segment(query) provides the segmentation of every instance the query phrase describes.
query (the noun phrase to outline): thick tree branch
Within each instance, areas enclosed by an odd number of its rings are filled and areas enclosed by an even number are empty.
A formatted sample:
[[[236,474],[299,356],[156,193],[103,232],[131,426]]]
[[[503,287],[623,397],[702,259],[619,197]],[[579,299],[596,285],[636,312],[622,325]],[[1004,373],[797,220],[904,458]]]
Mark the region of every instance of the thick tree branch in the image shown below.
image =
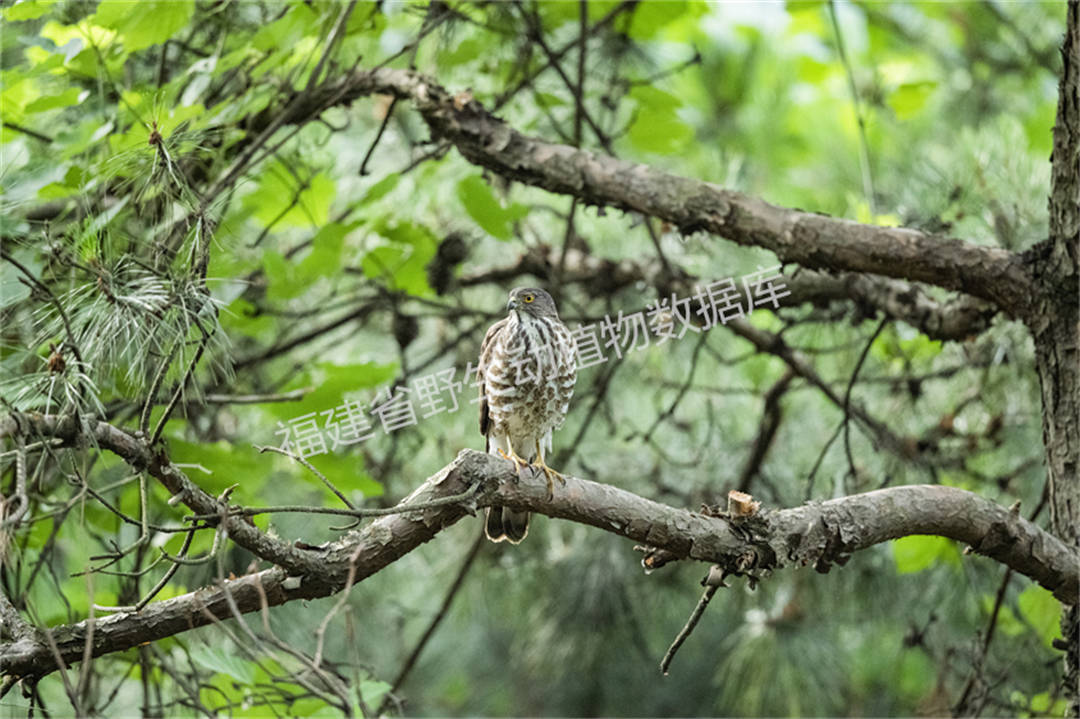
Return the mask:
[[[870,273],[917,281],[964,292],[991,302],[1010,315],[1025,316],[1036,288],[1021,255],[909,229],[873,226],[772,205],[765,201],[700,180],[673,175],[651,167],[523,135],[488,112],[466,92],[454,96],[430,78],[412,71],[383,68],[355,72],[292,101],[281,121],[289,123],[333,102],[345,103],[374,93],[387,94],[412,102],[437,139],[452,141],[463,157],[506,178],[578,198],[587,204],[615,207],[667,220],[687,235],[703,230],[741,244],[763,247],[774,252],[782,262],[794,262],[808,268]]]
[[[718,565],[731,573],[761,573],[785,567],[810,565],[823,572],[847,561],[852,553],[891,539],[914,534],[932,534],[953,538],[1039,582],[1066,603],[1077,602],[1080,564],[1074,550],[1019,515],[974,494],[947,486],[903,486],[731,520],[666,506],[612,486],[571,477],[548,500],[546,479],[530,475],[518,481],[511,463],[479,451],[463,450],[456,459],[422,484],[402,504],[424,502],[461,493],[478,482],[482,490],[468,506],[449,505],[381,518],[319,551],[310,549],[304,554],[317,558],[317,566],[304,574],[276,567],[149,605],[141,612],[122,613],[94,621],[91,654],[100,656],[231,617],[230,599],[244,614],[297,599],[329,596],[379,571],[477,508],[492,504],[507,505],[594,526],[664,550],[675,557],[696,559]],[[47,642],[38,635],[0,645],[0,675],[39,676],[55,670],[55,660]],[[68,662],[82,660],[88,625],[84,622],[51,630],[61,657]]]

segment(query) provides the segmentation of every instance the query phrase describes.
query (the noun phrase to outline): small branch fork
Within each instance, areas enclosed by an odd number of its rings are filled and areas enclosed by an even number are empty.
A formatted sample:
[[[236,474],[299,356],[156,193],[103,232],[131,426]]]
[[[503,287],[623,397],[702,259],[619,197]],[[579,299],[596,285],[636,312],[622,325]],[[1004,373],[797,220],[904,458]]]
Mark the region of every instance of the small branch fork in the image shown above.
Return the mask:
[[[390,564],[477,509],[494,504],[519,508],[600,528],[645,543],[666,561],[691,558],[712,563],[721,574],[741,574],[753,578],[782,567],[811,565],[823,573],[833,564],[844,564],[855,551],[909,534],[934,534],[955,539],[1039,582],[1064,603],[1077,603],[1080,567],[1076,551],[1018,514],[974,494],[954,488],[934,485],[901,486],[778,511],[760,512],[748,495],[734,497],[726,512],[692,512],[667,506],[610,486],[571,477],[550,500],[544,477],[515,478],[512,464],[492,455],[467,449],[381,517],[327,545],[315,547],[270,536],[229,511],[225,497],[212,498],[181,472],[159,449],[107,423],[81,425],[58,417],[34,415],[0,419],[0,437],[60,438],[68,446],[90,442],[125,459],[133,468],[158,480],[195,513],[216,524],[221,534],[273,566],[174,598],[146,603],[141,609],[81,622],[49,628],[48,638],[23,632],[0,639],[0,677],[41,677],[66,664],[119,651],[222,620],[293,601],[339,594]]]

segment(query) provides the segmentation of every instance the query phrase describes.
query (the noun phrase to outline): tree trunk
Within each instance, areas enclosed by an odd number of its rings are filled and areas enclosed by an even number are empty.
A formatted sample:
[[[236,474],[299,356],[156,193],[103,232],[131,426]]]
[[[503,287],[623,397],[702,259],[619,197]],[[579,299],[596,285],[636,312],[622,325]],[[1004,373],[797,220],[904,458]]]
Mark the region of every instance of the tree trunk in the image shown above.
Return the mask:
[[[1068,5],[1065,37],[1062,48],[1063,68],[1059,88],[1059,103],[1053,135],[1052,182],[1049,205],[1050,241],[1033,249],[1031,258],[1033,275],[1042,286],[1043,296],[1036,301],[1034,311],[1027,321],[1034,337],[1036,366],[1040,379],[1043,408],[1043,433],[1047,459],[1052,531],[1069,545],[1080,546],[1080,483],[1077,476],[1080,447],[1080,329],[1078,311],[1078,246],[1080,242],[1080,16],[1079,4],[1074,0]],[[1065,688],[1070,716],[1080,716],[1080,609],[1075,605],[1064,607],[1061,630],[1066,641]]]

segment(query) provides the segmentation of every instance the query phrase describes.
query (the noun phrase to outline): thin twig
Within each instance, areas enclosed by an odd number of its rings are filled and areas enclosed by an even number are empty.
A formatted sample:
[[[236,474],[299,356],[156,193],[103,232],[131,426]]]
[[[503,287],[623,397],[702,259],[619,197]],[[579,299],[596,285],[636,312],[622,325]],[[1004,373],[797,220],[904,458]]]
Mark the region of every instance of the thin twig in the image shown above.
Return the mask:
[[[467,500],[479,492],[480,485],[476,484],[461,493],[424,502],[418,502],[386,508],[360,509],[341,509],[293,505],[253,508],[235,507],[230,509],[226,516],[233,517],[248,517],[271,513],[301,513],[324,514],[359,517],[371,517],[401,514],[455,504]],[[216,514],[185,516],[185,521],[208,521],[220,517]]]
[[[167,422],[180,399],[187,384],[193,376],[197,366],[212,336],[203,326],[197,316],[193,315],[192,320],[202,334],[202,338],[196,351],[184,375],[181,379],[157,424],[150,438],[150,445],[156,444]]]
[[[324,65],[329,58],[338,40],[347,21],[357,4],[357,0],[351,0],[348,6],[343,9],[331,31],[327,39],[324,51],[317,63],[310,76],[304,92],[310,92],[318,85],[318,79]]]
[[[547,63],[528,73],[512,88],[499,95],[494,101],[492,112],[498,111],[524,88],[534,81],[538,76],[552,66],[552,59],[559,60],[568,52],[578,45],[579,39],[575,38],[554,52],[552,57]],[[594,35],[605,28],[623,13],[636,7],[640,0],[626,0],[614,8],[606,15],[590,27],[589,36]]]
[[[29,281],[47,295],[52,303],[56,308],[63,324],[69,345],[73,354],[82,369],[86,367],[80,352],[68,317],[59,300],[49,287],[35,277],[28,268],[27,268],[4,249],[0,248],[0,257],[9,262],[22,272]]]
[[[822,463],[830,447],[845,427],[846,421],[846,416],[841,421],[823,447],[811,469],[807,482],[805,500],[809,501],[811,497],[816,474]]]
[[[868,341],[860,355],[847,385],[844,397],[843,406],[844,417],[843,422],[845,452],[847,457],[852,478],[854,479],[856,475],[850,443],[850,434],[849,423],[851,394],[859,372],[874,342],[890,320],[887,315],[881,321]]]
[[[53,143],[53,138],[36,131],[18,124],[7,121],[2,121],[0,125],[11,130],[21,133],[45,143]]]
[[[268,446],[253,445],[261,454],[269,451],[283,455],[301,464],[317,476],[348,508],[355,510],[356,508],[332,482],[306,459],[287,450],[278,447]]]
[[[394,96],[386,110],[385,114],[372,142],[364,156],[358,172],[360,176],[368,175],[367,166],[391,119],[399,97]]]
[[[668,669],[675,654],[692,632],[720,585],[709,584],[705,590],[688,620],[665,654],[660,664],[660,670],[664,675],[668,675]]]
[[[859,98],[852,67],[847,56],[843,39],[837,16],[834,0],[829,0],[828,7],[839,54],[846,73],[858,126],[860,142],[859,147],[859,155],[863,186],[871,216],[876,216],[873,181],[870,166],[868,141],[866,135],[866,125]]]
[[[163,576],[155,585],[135,606],[135,611],[141,611],[167,584],[179,569],[180,563],[176,562],[172,562]],[[196,530],[192,529],[186,536],[179,552],[179,556],[183,557],[187,552],[191,544]]]

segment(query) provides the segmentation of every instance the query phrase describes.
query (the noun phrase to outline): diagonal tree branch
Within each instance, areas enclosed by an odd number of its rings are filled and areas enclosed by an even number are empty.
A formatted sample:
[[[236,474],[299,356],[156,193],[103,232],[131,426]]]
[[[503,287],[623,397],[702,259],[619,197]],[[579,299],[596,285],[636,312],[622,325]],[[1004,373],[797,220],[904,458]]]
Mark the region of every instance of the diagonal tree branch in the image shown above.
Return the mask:
[[[348,103],[367,94],[387,94],[411,102],[423,117],[435,138],[452,142],[465,159],[510,179],[577,198],[587,204],[615,207],[660,218],[677,226],[685,235],[703,230],[741,244],[763,247],[774,252],[783,263],[793,262],[812,269],[869,273],[921,282],[963,292],[994,303],[1007,314],[1025,318],[1038,288],[1020,254],[933,235],[915,229],[874,226],[783,207],[700,180],[678,176],[647,166],[524,135],[493,115],[467,93],[454,95],[430,78],[413,71],[383,68],[358,71],[290,101],[286,111],[275,119],[281,124],[304,117],[333,103]]]
[[[615,487],[572,477],[548,500],[546,480],[541,476],[520,478],[506,460],[474,450],[463,450],[456,459],[422,484],[401,503],[424,502],[461,493],[478,483],[482,491],[467,505],[448,505],[383,517],[321,550],[304,552],[317,559],[316,566],[300,574],[278,566],[149,605],[141,612],[126,612],[94,620],[89,653],[98,657],[234,616],[230,604],[245,614],[294,600],[328,596],[371,576],[478,508],[492,504],[511,506],[597,527],[661,549],[675,558],[691,558],[715,564],[730,573],[759,575],[785,567],[811,565],[823,573],[833,564],[844,564],[854,552],[888,540],[914,534],[933,534],[955,539],[1037,581],[1065,602],[1076,603],[1080,581],[1080,559],[1072,548],[1017,514],[975,494],[954,488],[931,485],[897,487],[735,519],[697,513],[660,504]],[[55,653],[42,635],[34,635],[0,645],[0,674],[19,677],[40,676],[56,670]],[[53,643],[64,662],[81,661],[87,644],[88,622],[51,628]]]

